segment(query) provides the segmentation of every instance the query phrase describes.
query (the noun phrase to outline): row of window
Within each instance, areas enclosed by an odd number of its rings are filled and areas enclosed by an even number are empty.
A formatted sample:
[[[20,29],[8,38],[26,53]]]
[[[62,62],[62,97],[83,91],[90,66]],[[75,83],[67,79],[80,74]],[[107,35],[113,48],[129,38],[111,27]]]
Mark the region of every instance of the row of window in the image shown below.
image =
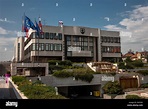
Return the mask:
[[[36,43],[32,43],[34,44],[30,44],[32,45],[28,47],[25,51],[25,55],[27,55],[29,52],[34,51],[62,51],[62,44],[58,44],[48,43],[38,43],[40,44]]]
[[[121,47],[116,46],[112,46],[108,47],[109,46],[103,46],[102,48],[102,52],[105,53],[120,53],[121,51]]]
[[[112,43],[120,43],[120,37],[111,37],[101,36],[101,42]]]
[[[76,46],[88,46],[88,42],[73,42],[73,45]],[[72,41],[67,41],[67,45],[72,45],[71,42]],[[93,43],[89,43],[90,46],[93,46]]]
[[[81,51],[92,51],[93,52],[94,51],[94,47],[92,46],[87,47],[89,46],[72,46],[75,48],[80,48]],[[68,51],[71,46],[67,46],[67,51]]]
[[[73,36],[73,43],[74,42],[80,42],[78,41],[83,42],[87,42],[89,37],[89,41],[92,42],[93,42],[93,37],[80,36]],[[71,41],[72,39],[72,38],[69,34],[69,36],[66,36],[66,40],[69,41]]]
[[[62,44],[58,44],[48,43],[42,43],[36,44],[38,43],[33,43],[32,46],[32,50],[34,51],[38,50],[41,51],[45,51],[43,50],[47,51],[51,51],[53,50],[57,51],[61,51],[62,49]]]
[[[51,33],[45,32],[41,34],[38,36],[39,35],[35,32],[34,31],[31,35],[31,38],[36,38],[45,39],[49,39],[62,40],[62,33]]]

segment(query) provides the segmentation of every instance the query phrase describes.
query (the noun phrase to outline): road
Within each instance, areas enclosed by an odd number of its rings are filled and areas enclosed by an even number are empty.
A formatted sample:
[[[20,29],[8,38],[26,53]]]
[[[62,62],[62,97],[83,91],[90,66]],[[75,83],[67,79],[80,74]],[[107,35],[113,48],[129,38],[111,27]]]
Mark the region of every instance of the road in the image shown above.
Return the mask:
[[[9,89],[9,84],[7,83],[6,82],[1,76],[0,78],[0,99],[11,99]]]

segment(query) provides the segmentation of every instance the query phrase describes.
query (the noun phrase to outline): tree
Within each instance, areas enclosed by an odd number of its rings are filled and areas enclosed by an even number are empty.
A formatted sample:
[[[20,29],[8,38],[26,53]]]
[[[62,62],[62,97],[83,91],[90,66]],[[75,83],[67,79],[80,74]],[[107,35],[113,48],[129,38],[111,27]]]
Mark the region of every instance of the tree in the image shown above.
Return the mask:
[[[130,56],[128,56],[125,61],[125,62],[129,63],[133,61],[131,59]]]
[[[106,83],[103,87],[104,93],[109,94],[122,94],[123,92],[123,90],[120,85],[118,81],[115,81],[113,82],[110,81]]]

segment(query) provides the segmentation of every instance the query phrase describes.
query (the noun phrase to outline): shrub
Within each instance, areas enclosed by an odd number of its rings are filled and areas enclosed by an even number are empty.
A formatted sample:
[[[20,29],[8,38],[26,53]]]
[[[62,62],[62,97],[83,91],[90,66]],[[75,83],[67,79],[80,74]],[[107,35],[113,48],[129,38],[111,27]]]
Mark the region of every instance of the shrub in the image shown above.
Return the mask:
[[[125,69],[134,69],[134,67],[131,63],[127,63],[125,67]]]
[[[59,94],[60,95],[56,95],[56,92],[54,88],[50,86],[44,86],[41,82],[37,81],[33,83],[29,81],[24,77],[20,76],[13,76],[13,79],[11,79],[15,81],[15,83],[19,82],[20,83],[18,87],[19,90],[24,93],[25,96],[30,99],[65,99],[67,98],[63,96]]]
[[[143,64],[142,60],[136,60],[132,62],[132,66],[133,65],[136,67],[143,67],[144,66],[144,62]]]
[[[115,81],[113,82],[110,81],[106,83],[103,87],[104,93],[109,94],[122,94],[123,92],[123,90],[118,82],[119,81]]]
[[[48,61],[49,65],[57,65],[55,64],[60,62],[61,61],[57,60],[50,60]]]
[[[60,61],[59,64],[61,65],[68,66],[72,66],[72,62],[69,60],[63,60],[65,61]]]
[[[53,76],[60,77],[64,78],[73,76],[73,73],[69,71],[65,70],[60,70],[62,71],[55,71],[53,74]]]
[[[140,97],[137,95],[126,95],[126,99],[142,99],[142,97]]]
[[[26,78],[23,76],[12,76],[12,80],[14,83],[18,85],[20,82],[26,81]]]
[[[49,69],[54,70],[63,70],[65,67],[61,65],[49,65]]]
[[[86,74],[79,74],[75,75],[76,80],[81,79],[83,81],[91,82],[94,77],[93,75],[89,73],[84,73]]]
[[[124,62],[120,62],[118,65],[118,68],[121,69],[125,69],[126,67],[125,68],[125,63]]]
[[[143,88],[148,88],[148,83],[144,83],[146,84],[141,84],[140,87]]]
[[[67,70],[55,71],[53,74],[53,76],[64,78],[70,77],[74,77],[77,79],[75,80],[81,79],[83,81],[91,82],[91,81],[93,78],[94,77],[92,73],[89,73],[91,72],[85,69],[74,69],[71,71]]]
[[[140,70],[136,72],[143,75],[145,76],[148,75],[148,70]]]

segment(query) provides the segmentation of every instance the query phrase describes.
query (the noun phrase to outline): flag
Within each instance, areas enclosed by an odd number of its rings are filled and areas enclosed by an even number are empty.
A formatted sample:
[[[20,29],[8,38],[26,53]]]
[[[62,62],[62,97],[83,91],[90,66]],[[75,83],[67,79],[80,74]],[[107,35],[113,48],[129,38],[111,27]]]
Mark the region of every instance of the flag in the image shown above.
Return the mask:
[[[41,34],[43,33],[42,27],[41,18],[39,16],[39,26]]]
[[[61,19],[58,24],[59,24],[59,26],[63,27],[63,21]]]
[[[39,36],[41,32],[41,30],[37,22],[36,21],[35,19],[35,24],[37,35]]]
[[[35,30],[36,30],[36,28],[33,22],[26,16],[24,16],[24,25],[23,23],[24,27],[24,29],[23,27],[24,32],[26,32],[26,36],[29,37],[29,34],[28,33],[30,29]]]

